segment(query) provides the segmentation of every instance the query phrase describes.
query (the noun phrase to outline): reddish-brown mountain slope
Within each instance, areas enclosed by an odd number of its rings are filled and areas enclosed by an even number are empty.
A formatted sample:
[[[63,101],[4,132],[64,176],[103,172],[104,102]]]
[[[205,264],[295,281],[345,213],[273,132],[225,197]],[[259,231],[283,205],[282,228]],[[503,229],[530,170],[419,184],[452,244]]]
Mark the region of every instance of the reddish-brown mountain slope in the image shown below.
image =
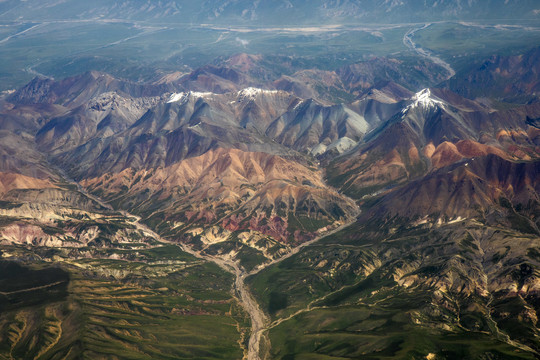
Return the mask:
[[[156,216],[176,227],[176,233],[186,233],[197,227],[216,225],[227,231],[254,230],[280,241],[297,242],[311,238],[318,229],[346,219],[355,213],[356,204],[324,185],[321,172],[278,156],[222,148],[207,152],[203,155],[187,159],[165,168],[138,170],[128,169],[116,174],[108,174],[83,181],[83,186],[125,209],[135,209],[142,214],[149,214],[152,210]]]

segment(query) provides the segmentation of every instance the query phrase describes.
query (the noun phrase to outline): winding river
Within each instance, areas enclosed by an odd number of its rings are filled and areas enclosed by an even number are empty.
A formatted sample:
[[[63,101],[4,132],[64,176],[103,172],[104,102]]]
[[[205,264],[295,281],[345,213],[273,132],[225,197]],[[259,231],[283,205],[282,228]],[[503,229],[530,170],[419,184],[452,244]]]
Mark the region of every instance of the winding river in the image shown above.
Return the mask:
[[[438,65],[444,68],[448,73],[446,80],[452,78],[456,73],[454,69],[446,62],[429,51],[422,48],[415,43],[413,39],[416,32],[426,29],[433,24],[429,23],[417,28],[415,28],[410,30],[404,35],[403,40],[404,45],[421,56],[426,58]]]
[[[263,310],[261,309],[246,285],[245,281],[248,276],[253,275],[292,256],[297,253],[303,248],[339,231],[355,222],[360,210],[357,206],[356,213],[352,216],[342,225],[294,248],[290,252],[283,256],[270,262],[260,265],[248,273],[236,262],[229,258],[214,256],[197,251],[186,245],[164,239],[158,234],[141,222],[141,217],[135,215],[123,210],[116,210],[128,219],[128,222],[134,226],[140,231],[147,236],[152,237],[162,243],[171,244],[178,246],[184,251],[198,258],[215,263],[226,271],[231,273],[235,276],[234,289],[235,296],[240,304],[249,315],[251,320],[251,332],[247,350],[247,360],[261,360],[260,353],[260,343],[264,332],[268,330],[270,323]],[[91,194],[77,182],[69,177],[62,169],[55,167],[63,178],[70,183],[77,186],[78,191],[107,209],[114,210],[110,205],[98,197]]]

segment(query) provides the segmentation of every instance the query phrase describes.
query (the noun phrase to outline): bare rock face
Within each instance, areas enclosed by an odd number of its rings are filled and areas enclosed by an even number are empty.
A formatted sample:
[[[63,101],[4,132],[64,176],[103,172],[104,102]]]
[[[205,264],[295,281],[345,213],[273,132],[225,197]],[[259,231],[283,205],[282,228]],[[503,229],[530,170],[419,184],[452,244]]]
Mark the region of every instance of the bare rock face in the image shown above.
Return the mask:
[[[540,112],[537,104],[500,112],[443,89],[426,89],[414,94],[394,81],[405,84],[403,63],[389,59],[357,63],[336,73],[305,71],[293,75],[294,81],[307,84],[314,80],[340,89],[361,88],[363,92],[349,105],[333,105],[312,99],[304,99],[285,91],[252,87],[255,78],[272,79],[262,57],[241,54],[176,79],[149,86],[130,83],[104,74],[93,72],[60,81],[36,79],[8,99],[32,109],[34,103],[53,104],[40,124],[33,121],[38,148],[53,157],[53,162],[61,163],[90,190],[125,209],[148,215],[161,214],[160,222],[174,224],[174,233],[197,238],[195,229],[209,225],[219,228],[222,233],[244,231],[261,234],[280,242],[301,242],[314,237],[319,229],[343,221],[355,213],[355,204],[327,186],[313,156],[321,160],[330,184],[356,197],[374,197],[388,193],[388,203],[404,203],[397,207],[380,202],[376,216],[405,216],[411,219],[436,214],[449,218],[470,217],[504,197],[524,201],[534,195],[535,188],[522,192],[523,182],[533,182],[535,167],[521,183],[507,178],[495,186],[489,186],[493,177],[479,166],[485,158],[494,167],[538,158],[537,129],[532,125]],[[51,180],[33,180],[15,175],[1,182],[5,193],[18,189],[55,188]],[[173,83],[190,90],[182,92],[161,92]],[[415,190],[392,191],[395,185],[418,186]],[[429,204],[417,194],[428,193],[437,200]],[[443,180],[451,166],[457,166],[453,177]],[[449,197],[440,188],[460,188]],[[12,116],[18,116],[13,107],[6,107]],[[50,202],[64,201],[52,195]],[[387,78],[377,78],[378,74],[386,74]],[[20,197],[22,192],[9,195]]]
[[[42,150],[52,153],[68,151],[94,138],[105,138],[127,129],[147,111],[165,98],[161,97],[148,97],[136,98],[112,92],[106,92],[90,99],[88,103],[77,107],[56,117],[52,117],[36,134],[36,140]]]
[[[483,157],[492,154],[504,159],[515,161],[527,161],[538,158],[540,154],[536,142],[536,129],[526,121],[540,112],[538,105],[523,106],[512,111],[496,111],[447,91],[438,89],[433,91],[426,89],[414,95],[402,110],[370,132],[362,142],[345,157],[338,158],[330,164],[329,180],[333,184],[353,193],[364,195],[398,184],[404,183],[437,169],[477,157]],[[512,136],[505,135],[511,129]]]
[[[77,107],[86,103],[95,97],[108,92],[117,92],[123,95],[128,95],[136,97],[158,96],[174,88],[167,85],[143,85],[117,79],[105,73],[95,71],[91,71],[81,75],[68,78],[58,81],[36,77],[28,84],[11,95],[8,99],[8,101],[19,104],[61,104],[66,107],[71,108]]]
[[[53,188],[56,186],[49,180],[45,180],[31,177],[15,173],[5,173],[1,172],[0,175],[0,198],[3,198],[10,190],[19,189],[38,189]]]
[[[495,155],[487,155],[443,168],[430,174],[388,194],[382,202],[372,210],[389,217],[397,216],[410,219],[422,217],[431,217],[435,220],[442,218],[448,219],[485,217],[488,211],[502,206],[512,212],[516,207],[524,212],[520,217],[523,221],[523,226],[534,233],[539,232],[533,221],[537,221],[533,214],[537,213],[540,202],[540,189],[536,179],[540,166],[540,162],[516,162],[503,159]]]
[[[282,242],[299,242],[303,237],[297,238],[295,232],[305,233],[303,239],[311,239],[319,228],[345,220],[355,213],[355,204],[323,184],[321,173],[297,162],[273,155],[248,152],[232,149],[218,149],[197,157],[187,159],[165,168],[139,170],[127,169],[117,174],[106,174],[100,177],[82,181],[85,187],[125,208],[135,208],[142,213],[152,209],[163,214],[168,221],[181,221],[182,225],[175,228],[188,233],[193,228],[214,224],[227,231],[252,230],[271,237]]]
[[[410,89],[416,89],[428,86],[433,83],[437,83],[444,80],[443,74],[435,72],[430,69],[438,66],[426,60],[420,60],[416,66],[412,66],[398,59],[386,58],[376,58],[369,60],[349,65],[342,68],[337,72],[341,79],[348,89],[361,90],[369,90],[383,83],[390,82],[397,83]]]
[[[260,152],[300,159],[308,152],[320,145],[340,153],[361,139],[370,126],[362,116],[343,105],[325,105],[313,100],[303,100],[283,91],[258,89],[250,87],[237,92],[222,94],[194,91],[170,94],[167,101],[162,98],[121,99],[122,103],[113,110],[96,111],[92,108],[102,108],[100,99],[94,99],[93,107],[82,109],[78,108],[59,118],[52,120],[39,131],[36,138],[42,149],[53,152],[57,161],[74,164],[71,170],[73,175],[78,178],[101,175],[107,172],[119,172],[126,168],[140,169],[145,168],[167,167],[186,158],[202,155],[208,151],[220,148],[235,148],[243,151]],[[348,141],[346,147],[343,141]]]
[[[538,74],[540,69],[539,65],[540,53],[540,48],[537,47],[524,54],[511,56],[505,56],[495,55],[480,64],[475,65],[468,69],[460,73],[445,84],[451,89],[457,93],[468,98],[487,97],[502,99],[512,101],[518,98],[529,97],[540,89]]]
[[[326,176],[332,184],[354,196],[377,196],[390,190],[393,186],[419,179],[420,193],[428,192],[438,200],[428,206],[416,195],[406,200],[412,191],[391,192],[389,203],[403,199],[403,206],[380,205],[377,211],[381,214],[414,218],[436,213],[449,218],[473,216],[470,210],[495,205],[499,196],[514,197],[508,187],[521,186],[512,182],[484,190],[488,174],[463,172],[452,182],[471,185],[455,193],[455,201],[432,188],[441,189],[436,171],[473,158],[482,159],[493,154],[499,159],[512,162],[537,158],[536,133],[530,121],[539,111],[535,105],[506,111],[497,111],[443,89],[426,89],[415,94],[394,82],[373,77],[368,70],[384,68],[386,72],[402,73],[404,64],[393,60],[362,62],[333,74],[305,71],[294,75],[295,81],[305,84],[314,79],[342,89],[358,86],[366,91],[350,105],[331,105],[312,99],[303,99],[285,91],[239,86],[252,84],[255,76],[271,78],[272,74],[261,75],[264,58],[241,54],[223,61],[222,65],[203,68],[175,81],[190,91],[157,94],[169,80],[152,87],[129,83],[95,72],[57,82],[37,79],[10,97],[10,101],[22,103],[63,103],[57,112],[52,109],[42,126],[36,125],[36,140],[41,150],[54,155],[53,161],[60,162],[89,189],[124,209],[161,216],[160,222],[173,225],[175,233],[191,238],[199,236],[198,228],[208,226],[220,229],[222,240],[235,231],[259,234],[283,243],[304,241],[316,236],[318,230],[343,221],[355,213],[355,204],[328,187],[311,156],[319,156],[325,166],[330,161]],[[4,181],[5,192],[19,188],[54,188],[54,184],[46,181],[32,184],[19,176],[19,180]],[[523,199],[529,198],[534,191],[520,193]],[[53,195],[48,201],[56,202],[61,200]],[[215,84],[204,83],[203,77]],[[446,204],[445,210],[436,204]]]
[[[204,91],[164,92],[157,96],[150,96],[171,82],[146,88],[94,72],[60,81],[37,79],[10,97],[9,101],[31,107],[62,103],[35,126],[35,139],[40,151],[53,156],[52,162],[59,163],[93,192],[118,207],[141,214],[148,222],[156,221],[173,226],[168,235],[179,235],[189,241],[198,241],[202,234],[214,240],[208,243],[226,242],[238,237],[245,246],[255,248],[267,258],[275,258],[287,248],[315,237],[321,232],[347,221],[357,212],[355,203],[325,185],[321,171],[308,154],[315,147],[323,148],[318,154],[340,154],[355,145],[370,127],[363,117],[345,105],[329,105],[313,100],[305,100],[283,91],[248,87],[237,89],[242,83],[238,70],[260,75],[257,63],[262,59],[250,56],[237,56],[227,60],[228,70],[210,67],[180,78],[177,85],[213,90],[220,93]],[[96,214],[105,210],[77,192],[61,190],[52,175],[33,183],[17,174],[19,181],[4,180],[5,199],[14,207],[2,211],[7,218],[39,219],[39,223],[13,225],[4,237],[14,242],[13,233],[23,234],[26,230],[58,225],[65,218],[104,219]],[[48,233],[21,237],[21,243],[66,246],[68,238],[73,238],[84,246],[104,238],[98,233],[91,237],[87,231],[79,237],[77,226],[62,230],[64,238]],[[232,88],[214,88],[202,81],[206,77],[231,80]],[[109,233],[106,237],[109,245],[117,241]],[[210,233],[199,228],[217,229]],[[246,79],[245,85],[254,83]]]

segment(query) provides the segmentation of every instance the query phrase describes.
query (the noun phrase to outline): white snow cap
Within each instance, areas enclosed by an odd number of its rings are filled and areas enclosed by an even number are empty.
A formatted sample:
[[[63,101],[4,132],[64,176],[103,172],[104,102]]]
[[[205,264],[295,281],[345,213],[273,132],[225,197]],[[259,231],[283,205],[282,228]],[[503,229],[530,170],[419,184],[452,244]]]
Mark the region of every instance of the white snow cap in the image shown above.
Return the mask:
[[[428,107],[433,106],[437,104],[442,105],[444,105],[444,102],[433,97],[432,96],[430,89],[426,88],[417,93],[410,99],[414,101],[415,102],[411,105],[414,107],[422,106],[424,107]]]
[[[421,107],[426,109],[431,107],[440,106],[444,106],[445,103],[442,101],[433,97],[431,93],[430,89],[426,88],[415,94],[411,99],[414,102],[402,110],[403,115],[409,110],[413,108]]]

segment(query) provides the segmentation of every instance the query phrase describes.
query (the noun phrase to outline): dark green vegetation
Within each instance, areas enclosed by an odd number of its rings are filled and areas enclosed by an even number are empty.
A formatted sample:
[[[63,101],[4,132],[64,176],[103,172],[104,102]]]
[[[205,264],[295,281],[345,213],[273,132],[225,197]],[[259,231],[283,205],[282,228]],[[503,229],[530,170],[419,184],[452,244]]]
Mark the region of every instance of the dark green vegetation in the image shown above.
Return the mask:
[[[250,271],[259,264],[264,263],[268,259],[259,251],[251,247],[247,246],[239,241],[231,240],[226,241],[211,245],[207,247],[203,252],[210,255],[219,255],[226,254],[232,252],[236,253],[235,257],[238,261],[241,266],[248,271]]]
[[[61,269],[53,267],[46,267],[42,269],[34,270],[25,267],[15,262],[0,261],[0,312],[4,312],[15,309],[63,299],[67,296],[67,289],[69,282],[69,274]]]
[[[479,22],[481,23],[435,23],[428,28],[415,34],[414,40],[424,48],[429,50],[438,55],[451,64],[457,71],[468,69],[473,63],[477,63],[480,59],[484,59],[496,54],[500,56],[506,56],[520,54],[527,44],[536,44],[540,32],[531,28],[526,30],[529,24],[507,23],[501,26],[494,24]],[[490,86],[497,88],[495,84]]]
[[[2,291],[9,292],[10,308],[3,307],[0,316],[0,357],[5,358],[43,358],[92,359],[106,357],[138,359],[158,358],[163,359],[193,358],[200,359],[230,359],[243,357],[240,342],[247,333],[248,319],[231,295],[232,276],[213,265],[191,257],[171,246],[163,246],[140,252],[140,261],[106,259],[107,251],[102,252],[103,259],[68,259],[64,250],[57,253],[55,259],[59,267],[54,268],[39,262],[31,262],[34,270],[12,263],[2,262]],[[4,247],[4,252],[18,257],[35,253],[19,247]],[[41,257],[46,258],[47,249],[40,249]]]
[[[270,339],[273,344],[283,344],[283,348],[275,349],[271,358],[290,359],[334,359],[353,358],[374,359],[421,358],[434,354],[443,359],[479,359],[483,358],[498,359],[534,359],[534,356],[518,350],[483,333],[451,332],[444,329],[435,329],[412,324],[419,298],[413,296],[397,301],[380,302],[375,306],[346,306],[329,309],[318,309],[298,316],[271,330]],[[404,306],[408,311],[404,312]]]
[[[268,333],[270,342],[269,357],[283,359],[326,359],[357,358],[376,359],[399,358],[424,358],[430,354],[446,359],[505,359],[536,358],[530,351],[538,351],[536,319],[530,309],[539,310],[534,294],[516,296],[515,291],[521,292],[533,283],[532,277],[539,263],[535,251],[526,249],[531,246],[537,250],[537,237],[501,228],[484,227],[474,222],[465,222],[455,225],[444,225],[439,228],[398,226],[394,221],[390,226],[380,223],[373,226],[352,226],[301,251],[296,255],[249,278],[248,282],[262,305],[272,318]],[[497,279],[504,290],[491,291],[490,279]],[[507,249],[501,253],[494,249]]]

